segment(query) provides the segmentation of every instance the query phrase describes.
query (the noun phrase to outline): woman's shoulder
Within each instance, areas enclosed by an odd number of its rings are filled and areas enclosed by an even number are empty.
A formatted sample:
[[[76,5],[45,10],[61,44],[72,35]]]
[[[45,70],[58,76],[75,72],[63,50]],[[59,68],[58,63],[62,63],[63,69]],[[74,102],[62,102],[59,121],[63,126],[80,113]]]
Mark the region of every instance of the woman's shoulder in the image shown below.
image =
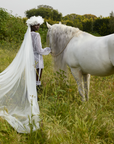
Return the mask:
[[[37,32],[32,31],[31,34],[34,35],[41,35]]]
[[[37,32],[33,32],[32,30],[31,35],[33,39],[40,39],[40,34]]]

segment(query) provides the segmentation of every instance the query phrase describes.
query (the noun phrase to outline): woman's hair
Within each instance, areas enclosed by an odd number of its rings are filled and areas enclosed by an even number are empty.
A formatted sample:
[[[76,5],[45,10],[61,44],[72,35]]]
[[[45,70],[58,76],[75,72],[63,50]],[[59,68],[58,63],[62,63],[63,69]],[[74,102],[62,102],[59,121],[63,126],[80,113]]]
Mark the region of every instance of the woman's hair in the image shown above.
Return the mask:
[[[33,25],[30,25],[31,29],[31,31],[35,31],[35,27],[34,26],[36,25],[31,26]]]

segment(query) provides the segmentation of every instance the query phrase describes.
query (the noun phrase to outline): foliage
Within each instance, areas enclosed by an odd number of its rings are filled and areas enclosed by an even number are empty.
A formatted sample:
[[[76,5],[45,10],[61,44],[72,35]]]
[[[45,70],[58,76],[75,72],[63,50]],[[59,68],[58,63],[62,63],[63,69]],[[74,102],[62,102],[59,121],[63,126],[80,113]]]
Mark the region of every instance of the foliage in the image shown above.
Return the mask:
[[[43,29],[43,30],[47,29],[47,27],[46,22],[47,22],[52,25],[55,24],[57,24],[61,21],[54,21],[49,18],[50,19],[44,19],[44,23],[39,27]]]
[[[93,27],[93,31],[98,32],[100,35],[105,36],[103,35],[108,35],[110,33],[109,30],[109,17],[104,18],[100,17],[98,18],[94,21]]]
[[[41,37],[42,45],[43,48],[46,47],[46,39],[47,29],[43,29],[41,27],[38,31],[38,33],[39,33]]]
[[[93,20],[95,20],[97,17],[94,15],[88,14],[84,15],[70,14],[65,16],[61,19],[64,21],[68,21],[69,19],[69,21],[68,25],[72,26],[77,27],[82,30],[89,32],[90,32],[92,28],[92,24]],[[67,23],[66,24],[67,26]]]
[[[87,14],[80,16],[82,15],[73,14],[69,14],[63,17],[62,19],[63,23],[65,23],[67,25],[74,26],[72,27],[77,27],[82,30],[88,32],[92,33],[94,32],[98,33],[103,36],[106,35],[113,33],[114,33],[114,15],[112,11],[110,14],[110,17],[107,17],[103,18],[102,16],[97,18],[95,15]]]
[[[110,33],[114,33],[114,13],[112,11],[110,14],[109,25],[109,29],[110,27],[109,31],[110,29]]]
[[[90,93],[90,98],[89,102],[82,103],[80,96],[78,92],[76,83],[70,71],[68,72],[69,78],[67,81],[64,81],[64,78],[66,78],[65,74],[62,70],[56,73],[53,73],[53,66],[51,54],[47,56],[44,56],[44,63],[45,67],[43,71],[42,84],[42,89],[38,93],[39,99],[40,115],[41,119],[40,125],[40,129],[36,131],[29,134],[22,134],[18,133],[4,120],[0,117],[0,143],[2,144],[6,143],[7,144],[54,144],[86,144],[96,144],[100,143],[105,144],[113,144],[114,136],[114,81],[113,83],[114,76],[104,77],[91,76]],[[17,45],[13,43],[3,43],[0,47],[0,72],[2,72],[11,62],[15,56],[19,48],[19,44]],[[41,35],[45,33],[44,31]]]
[[[87,14],[81,16],[81,15],[74,14],[70,14],[63,17],[62,16],[57,10],[55,10],[50,6],[45,5],[42,5],[38,6],[37,10],[44,14],[44,21],[45,21],[41,26],[41,30],[43,31],[47,30],[46,22],[49,22],[49,24],[53,24],[58,23],[61,21],[63,24],[74,27],[78,27],[81,30],[91,33],[97,33],[102,36],[114,33],[114,13],[112,12],[110,13],[110,17],[102,18],[104,17],[98,17],[98,19],[95,15]],[[1,41],[0,42],[7,41],[11,42],[14,41],[18,43],[23,40],[24,36],[25,33],[27,28],[26,23],[27,18],[15,17],[11,14],[7,12],[8,11],[0,7],[0,37]],[[34,11],[36,11],[36,9],[31,9],[31,10],[28,11],[28,15],[30,12],[30,14],[35,15]]]
[[[28,10],[24,13],[26,13],[26,17],[29,18],[30,18],[30,17],[35,15],[36,16],[41,15],[44,19],[45,22],[41,25],[42,30],[43,29],[46,29],[47,28],[46,23],[47,22],[49,22],[51,24],[59,23],[59,20],[60,22],[62,18],[62,14],[58,12],[59,11],[54,9],[50,6],[44,5],[39,5],[36,10],[35,8],[33,9]]]
[[[40,112],[41,112],[40,116],[42,120],[40,123],[40,129],[36,131],[29,134],[20,134],[15,131],[6,121],[0,118],[0,144],[9,143],[20,144],[57,144],[61,143],[74,144],[82,144],[80,143],[95,144],[100,143],[105,144],[109,144],[113,143],[114,137],[114,93],[114,81],[113,83],[114,76],[104,77],[91,76],[90,93],[90,98],[89,102],[82,103],[77,87],[76,83],[70,71],[68,72],[69,78],[66,78],[64,71],[60,70],[59,72],[53,73],[53,64],[51,55],[47,55],[49,56],[44,56],[44,63],[45,67],[43,71],[42,84],[42,89],[38,91],[39,102]],[[4,41],[0,44],[0,72],[2,72],[12,61],[16,55],[18,51],[22,41],[22,39],[19,40],[18,43],[14,39],[10,41],[12,42]],[[9,24],[5,26],[12,29],[14,25],[15,29],[13,34],[12,32],[12,37],[20,38],[16,35],[18,27],[20,29],[20,22],[26,30],[25,22],[26,18],[22,19],[13,17],[11,16],[9,20]],[[47,29],[44,28],[46,27],[42,27],[38,30],[41,36],[43,47],[46,47],[46,37]],[[58,22],[48,19],[48,22],[53,24]],[[23,31],[19,34],[23,35]],[[94,33],[94,35],[98,35],[98,33]]]
[[[74,27],[74,25],[73,21],[67,20],[63,21],[62,22],[62,23],[68,26],[70,26]]]
[[[19,17],[15,17],[9,13],[4,9],[1,8],[0,11],[0,35],[1,43],[4,39],[6,42],[6,40],[10,42],[14,41],[17,42],[21,42],[19,41],[23,40],[23,38],[27,28],[25,24],[25,20],[23,17],[23,19]]]
[[[5,39],[7,35],[7,23],[9,19],[10,16],[9,13],[7,13],[5,9],[1,8],[0,9],[0,40],[5,40]]]
[[[65,16],[61,19],[64,20],[69,20],[73,21],[79,16],[76,14],[69,14]]]
[[[80,21],[81,22],[83,20],[88,19],[89,20],[90,19],[95,20],[97,17],[94,15],[89,14],[81,15],[73,14],[69,14],[65,16],[61,19],[65,20],[69,20],[74,21],[76,19]]]
[[[83,31],[89,32],[93,32],[93,20],[91,19],[86,19],[88,20],[84,20],[83,23]]]
[[[51,19],[54,21],[61,21],[62,17],[62,13],[59,13],[58,10],[56,10],[49,6],[43,5],[41,5],[37,7],[37,9],[34,8],[34,9],[27,10],[25,13],[26,15],[26,17],[30,18],[30,17],[35,15],[36,16],[41,15],[43,18],[48,19],[50,18]]]
[[[23,40],[25,32],[26,32],[27,26],[24,24],[23,19],[22,19],[18,17],[11,16],[8,22],[7,27],[8,30],[7,33],[9,41],[14,41],[18,42],[22,40]]]
[[[98,18],[94,15],[90,14],[84,14],[86,15],[83,15],[86,19],[91,20],[89,19],[95,20]]]

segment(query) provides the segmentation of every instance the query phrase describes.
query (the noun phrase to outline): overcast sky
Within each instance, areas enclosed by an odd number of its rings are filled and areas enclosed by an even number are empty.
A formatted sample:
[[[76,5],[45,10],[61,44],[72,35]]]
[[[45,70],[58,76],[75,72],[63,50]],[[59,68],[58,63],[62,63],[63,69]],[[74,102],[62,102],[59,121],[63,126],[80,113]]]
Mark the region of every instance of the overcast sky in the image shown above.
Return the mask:
[[[37,8],[38,5],[47,5],[51,6],[55,9],[62,13],[63,15],[64,16],[68,14],[72,14],[73,13],[81,15],[86,14],[92,14],[97,16],[97,17],[101,16],[105,17],[109,16],[110,12],[113,11],[114,13],[114,0],[0,0],[0,7],[4,8],[8,10],[8,12],[12,11],[12,14],[15,15],[17,14],[18,16],[25,17],[25,16],[24,12],[33,8]]]

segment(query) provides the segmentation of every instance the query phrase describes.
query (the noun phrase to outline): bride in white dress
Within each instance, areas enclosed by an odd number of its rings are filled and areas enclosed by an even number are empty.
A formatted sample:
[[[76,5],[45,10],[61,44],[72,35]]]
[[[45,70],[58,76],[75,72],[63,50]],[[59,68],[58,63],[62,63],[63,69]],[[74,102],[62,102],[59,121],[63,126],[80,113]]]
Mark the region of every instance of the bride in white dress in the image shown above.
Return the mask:
[[[34,24],[31,24],[31,33],[33,46],[33,50],[35,59],[35,64],[37,72],[36,75],[36,84],[37,86],[41,85],[41,80],[40,82],[42,74],[42,73],[44,66],[43,59],[42,55],[48,55],[51,51],[49,47],[47,47],[43,49],[42,50],[41,38],[39,33],[35,31],[38,31],[40,27],[40,26],[43,22],[42,16],[41,18],[39,15],[38,20],[39,21],[41,22],[37,24],[32,23]],[[31,17],[31,19],[33,18],[35,17]]]
[[[38,16],[38,17],[34,16],[27,20],[27,22],[28,28],[26,33],[22,44],[16,56],[10,65],[1,73],[0,74],[0,116],[8,122],[17,132],[22,133],[29,133],[30,131],[30,124],[34,125],[33,126],[33,131],[39,129],[39,120],[40,122],[39,113],[40,115],[39,107],[37,101],[37,97],[36,84],[39,85],[40,83],[38,78],[36,83],[36,69],[39,69],[39,75],[41,70],[44,66],[43,65],[43,61],[42,54],[49,54],[50,52],[50,48],[42,49],[41,44],[40,35],[34,31],[31,31],[31,27],[34,25],[40,25],[44,22],[43,21],[42,17]],[[38,62],[35,68],[35,61]]]

